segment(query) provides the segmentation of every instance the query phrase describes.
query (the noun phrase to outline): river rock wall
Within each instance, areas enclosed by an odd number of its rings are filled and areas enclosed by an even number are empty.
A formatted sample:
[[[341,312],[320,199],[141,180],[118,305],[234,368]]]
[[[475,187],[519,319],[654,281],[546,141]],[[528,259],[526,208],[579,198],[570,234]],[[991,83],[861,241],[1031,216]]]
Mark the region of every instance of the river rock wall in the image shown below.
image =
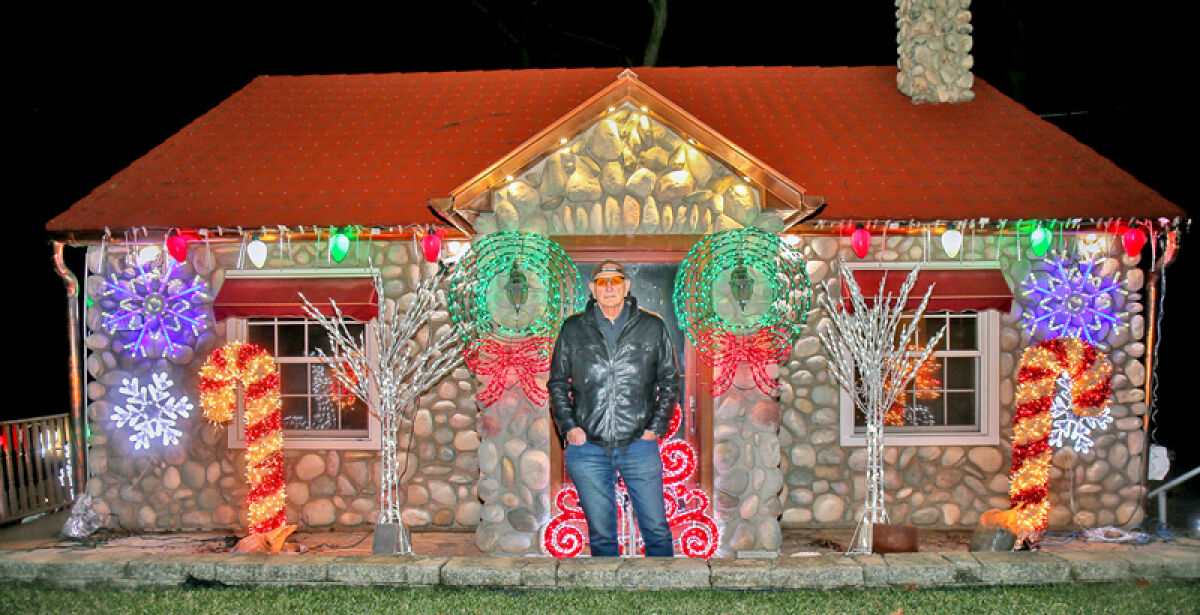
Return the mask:
[[[98,511],[110,514],[108,526],[143,530],[245,528],[244,450],[230,447],[226,428],[213,427],[203,417],[198,401],[197,372],[211,351],[227,342],[225,321],[212,323],[211,302],[229,270],[254,267],[239,255],[239,245],[193,242],[181,273],[190,281],[195,275],[208,286],[207,326],[189,347],[166,358],[132,358],[121,333],[109,334],[102,326],[102,297],[106,278],[129,257],[121,247],[90,248],[85,292],[93,303],[85,312],[88,416],[90,430],[88,491],[96,498]],[[474,528],[479,519],[476,413],[473,377],[461,367],[419,399],[412,421],[404,424],[399,448],[407,454],[407,470],[402,479],[403,519],[411,528]],[[294,449],[284,439],[288,520],[305,528],[366,527],[378,519],[381,466],[378,450]],[[360,243],[341,264],[328,262],[324,246],[311,243],[272,244],[265,268],[359,268],[374,264],[384,276],[386,296],[397,298],[403,307],[427,269],[411,241]],[[137,376],[143,384],[155,373],[168,373],[175,398],[186,396],[193,408],[175,421],[179,443],[171,446],[155,441],[149,448],[135,449],[129,426],[117,426],[113,409],[126,403],[121,381]],[[433,327],[449,326],[448,314],[443,310],[433,314]],[[428,339],[427,332],[418,336],[420,344]]]
[[[926,527],[973,527],[986,509],[1008,509],[1012,427],[1018,365],[1024,349],[1033,343],[1021,322],[1022,311],[1032,307],[1018,289],[1037,259],[1030,261],[1027,244],[1019,249],[1014,235],[1005,235],[998,250],[996,236],[978,236],[964,242],[965,260],[995,260],[997,255],[1011,288],[1017,289],[1011,312],[1000,315],[999,444],[984,446],[933,445],[925,446],[886,446],[884,453],[884,484],[887,508],[891,521]],[[1095,444],[1090,453],[1078,454],[1066,447],[1056,453],[1050,473],[1051,527],[1139,523],[1143,517],[1141,476],[1145,441],[1143,418],[1147,411],[1142,385],[1145,381],[1145,328],[1141,292],[1145,280],[1137,262],[1112,245],[1096,270],[1110,279],[1117,275],[1125,291],[1124,325],[1109,333],[1107,355],[1114,365],[1110,412],[1115,421],[1105,430],[1093,432]],[[780,368],[781,443],[784,480],[782,520],[783,527],[834,525],[850,526],[857,521],[865,496],[865,449],[860,446],[842,446],[839,442],[839,389],[829,373],[828,360],[815,333],[829,318],[819,309],[811,313],[807,329],[794,345],[792,355]],[[837,278],[837,261],[858,262],[848,238],[806,236],[799,245],[814,287]],[[924,238],[875,235],[867,259],[891,262],[947,259],[937,246],[927,249]]]

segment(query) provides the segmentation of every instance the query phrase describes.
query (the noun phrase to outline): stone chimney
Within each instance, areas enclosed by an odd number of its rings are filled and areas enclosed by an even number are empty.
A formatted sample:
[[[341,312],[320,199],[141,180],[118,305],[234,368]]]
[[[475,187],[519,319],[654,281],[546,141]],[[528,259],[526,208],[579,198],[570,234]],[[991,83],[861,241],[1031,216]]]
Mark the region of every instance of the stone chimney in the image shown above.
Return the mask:
[[[970,5],[970,0],[895,0],[897,24],[898,64],[899,71],[897,78],[898,90],[916,102],[965,102],[973,99],[973,58],[970,53],[973,45]]]

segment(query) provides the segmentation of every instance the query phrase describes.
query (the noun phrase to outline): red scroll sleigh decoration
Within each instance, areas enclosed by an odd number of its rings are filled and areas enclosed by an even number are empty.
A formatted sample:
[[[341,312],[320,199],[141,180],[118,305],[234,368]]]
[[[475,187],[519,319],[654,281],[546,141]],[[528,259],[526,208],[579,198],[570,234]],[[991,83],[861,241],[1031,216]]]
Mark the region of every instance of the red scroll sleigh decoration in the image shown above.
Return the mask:
[[[720,543],[720,532],[715,522],[706,512],[710,504],[710,497],[700,489],[689,488],[687,481],[697,468],[696,453],[686,441],[659,439],[661,457],[663,462],[664,497],[667,519],[673,535],[677,551],[689,557],[709,559],[714,555]],[[561,512],[549,521],[542,535],[543,548],[551,556],[560,559],[579,555],[588,541],[585,515],[578,504],[578,493],[572,484],[561,489],[555,496],[555,504]],[[681,410],[677,405],[668,430],[669,435],[675,434],[681,423]],[[617,490],[618,502],[625,498],[624,482],[618,481]],[[624,510],[618,507],[618,527],[625,527]],[[624,553],[626,540],[620,539],[621,548]]]
[[[756,385],[764,394],[771,395],[779,388],[778,382],[767,373],[767,366],[785,360],[791,352],[790,338],[784,327],[768,327],[750,335],[742,337],[721,329],[700,332],[698,348],[701,359],[717,371],[710,390],[714,397],[725,393],[731,385],[741,362],[748,362]]]
[[[464,352],[464,359],[469,369],[477,375],[491,377],[486,386],[476,397],[485,406],[489,406],[497,401],[503,393],[510,375],[516,374],[517,381],[530,401],[537,405],[545,403],[548,398],[548,391],[536,381],[535,375],[549,370],[553,339],[549,337],[533,337],[519,342],[510,342],[488,339],[478,339],[472,342]]]

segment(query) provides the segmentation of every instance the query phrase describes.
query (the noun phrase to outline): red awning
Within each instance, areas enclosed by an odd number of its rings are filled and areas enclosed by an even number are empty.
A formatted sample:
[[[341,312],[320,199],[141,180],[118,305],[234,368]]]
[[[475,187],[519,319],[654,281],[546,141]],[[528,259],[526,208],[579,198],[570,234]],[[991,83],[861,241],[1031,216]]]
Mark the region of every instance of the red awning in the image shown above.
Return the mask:
[[[375,317],[378,311],[377,298],[372,278],[366,277],[346,277],[342,278],[226,278],[213,302],[214,318],[220,320],[230,317],[262,317],[287,316],[306,317],[300,292],[325,315],[332,316],[333,310],[330,302],[334,300],[344,316],[366,321]]]
[[[926,308],[927,312],[942,311],[961,312],[994,309],[1006,312],[1010,310],[1013,297],[1007,282],[999,269],[927,270],[920,271],[915,285],[909,294],[905,310],[916,310],[930,284],[934,284],[934,289]],[[896,297],[908,274],[908,270],[857,269],[852,272],[868,306],[874,305],[881,279],[887,276],[882,295]],[[852,309],[847,288],[842,284],[843,307]]]

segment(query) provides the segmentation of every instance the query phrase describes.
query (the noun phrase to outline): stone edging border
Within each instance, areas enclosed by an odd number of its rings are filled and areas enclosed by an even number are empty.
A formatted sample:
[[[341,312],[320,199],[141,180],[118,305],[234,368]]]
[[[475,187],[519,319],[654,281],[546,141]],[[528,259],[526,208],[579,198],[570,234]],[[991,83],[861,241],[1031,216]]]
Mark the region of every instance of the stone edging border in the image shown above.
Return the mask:
[[[586,558],[559,560],[537,557],[400,557],[365,555],[332,556],[318,555],[286,556],[205,554],[157,554],[131,555],[127,552],[32,551],[0,552],[0,582],[67,588],[99,587],[126,588],[189,586],[327,586],[464,587],[521,589],[585,588],[643,590],[704,588],[738,590],[823,589],[899,587],[912,588],[1023,585],[1078,582],[1171,581],[1200,579],[1200,549],[1171,548],[1140,552],[1089,552],[915,553],[857,556],[834,555],[765,559],[596,559]]]

